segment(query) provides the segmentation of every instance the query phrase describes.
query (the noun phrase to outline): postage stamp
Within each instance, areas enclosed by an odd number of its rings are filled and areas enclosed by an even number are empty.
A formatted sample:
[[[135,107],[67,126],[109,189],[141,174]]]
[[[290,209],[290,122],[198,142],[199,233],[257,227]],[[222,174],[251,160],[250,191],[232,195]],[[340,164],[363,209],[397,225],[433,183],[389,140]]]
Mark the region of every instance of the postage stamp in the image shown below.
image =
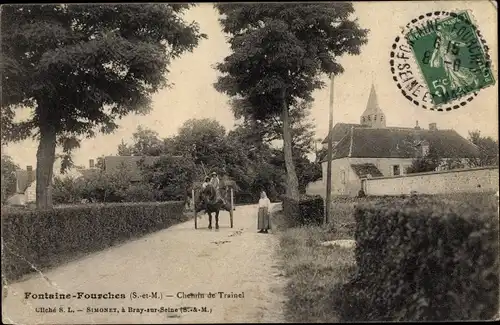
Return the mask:
[[[406,36],[411,46],[419,67],[427,85],[431,91],[433,103],[437,105],[446,103],[494,84],[493,75],[486,55],[480,44],[479,38],[467,12],[462,12],[458,14],[452,14],[448,17],[436,22],[435,28],[427,33],[417,30],[410,31]]]
[[[478,28],[473,22],[468,12],[464,11],[458,13],[438,11],[428,13],[412,20],[395,40],[390,62],[394,80],[404,96],[416,105],[433,110],[450,110],[464,106],[475,98],[480,90],[496,84],[491,67],[491,61],[488,54],[488,47]]]

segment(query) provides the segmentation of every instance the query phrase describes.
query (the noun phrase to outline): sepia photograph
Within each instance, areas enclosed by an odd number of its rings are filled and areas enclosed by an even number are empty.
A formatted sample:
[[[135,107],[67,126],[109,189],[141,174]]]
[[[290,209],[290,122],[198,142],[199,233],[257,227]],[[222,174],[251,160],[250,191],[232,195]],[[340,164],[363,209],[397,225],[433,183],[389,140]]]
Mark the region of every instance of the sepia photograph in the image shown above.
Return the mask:
[[[0,5],[1,229],[2,323],[15,325],[100,324],[424,322],[500,320],[498,29],[498,3],[492,0],[446,1],[196,2],[10,3]]]

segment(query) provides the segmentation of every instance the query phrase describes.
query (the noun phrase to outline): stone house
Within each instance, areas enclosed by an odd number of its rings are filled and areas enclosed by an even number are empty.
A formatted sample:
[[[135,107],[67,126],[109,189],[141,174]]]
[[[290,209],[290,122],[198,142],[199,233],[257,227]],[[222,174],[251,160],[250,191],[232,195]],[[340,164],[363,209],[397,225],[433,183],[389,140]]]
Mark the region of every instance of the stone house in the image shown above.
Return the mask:
[[[22,205],[36,201],[36,169],[33,169],[33,166],[27,165],[25,170],[22,169],[16,170],[16,194],[7,201],[14,202],[15,205]],[[64,174],[61,174],[59,168],[55,166],[59,165],[54,163],[53,179],[57,177],[62,178],[70,177],[75,180],[81,177],[86,177],[91,174],[97,172],[98,168],[94,164],[94,160],[90,158],[88,168],[83,166],[73,168],[69,170]]]
[[[386,116],[379,106],[374,86],[372,85],[366,109],[361,116],[359,124],[345,123],[337,123],[322,143],[325,149],[330,136],[333,142],[332,163],[332,195],[343,195],[356,196],[361,188],[361,179],[367,177],[393,176],[404,175],[416,157],[425,156],[432,146],[445,160],[453,159],[464,160],[478,155],[478,150],[476,146],[453,130],[439,130],[434,122],[429,125],[429,129],[421,129],[417,124],[414,128],[386,127]],[[327,161],[326,156],[321,159],[323,177],[321,181],[326,188]]]

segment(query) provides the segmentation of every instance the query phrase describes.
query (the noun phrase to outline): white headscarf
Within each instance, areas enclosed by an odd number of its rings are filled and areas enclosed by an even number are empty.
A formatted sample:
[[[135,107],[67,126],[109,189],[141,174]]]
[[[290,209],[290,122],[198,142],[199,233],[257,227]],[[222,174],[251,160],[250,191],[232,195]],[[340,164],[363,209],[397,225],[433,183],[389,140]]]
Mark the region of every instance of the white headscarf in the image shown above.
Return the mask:
[[[259,207],[265,207],[270,208],[271,203],[265,191],[262,191],[261,194],[262,197],[262,195],[265,196],[260,198],[259,203]]]

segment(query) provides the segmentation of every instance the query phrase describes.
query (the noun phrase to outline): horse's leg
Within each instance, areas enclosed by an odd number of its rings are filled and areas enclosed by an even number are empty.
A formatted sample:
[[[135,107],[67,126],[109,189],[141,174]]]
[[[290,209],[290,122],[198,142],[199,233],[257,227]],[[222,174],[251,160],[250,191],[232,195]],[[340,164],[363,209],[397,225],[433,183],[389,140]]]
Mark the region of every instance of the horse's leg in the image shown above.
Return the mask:
[[[212,216],[211,212],[208,212],[209,220],[209,222],[208,229],[212,229]]]
[[[219,229],[219,214],[220,210],[218,209],[215,214],[216,228],[217,229]]]

